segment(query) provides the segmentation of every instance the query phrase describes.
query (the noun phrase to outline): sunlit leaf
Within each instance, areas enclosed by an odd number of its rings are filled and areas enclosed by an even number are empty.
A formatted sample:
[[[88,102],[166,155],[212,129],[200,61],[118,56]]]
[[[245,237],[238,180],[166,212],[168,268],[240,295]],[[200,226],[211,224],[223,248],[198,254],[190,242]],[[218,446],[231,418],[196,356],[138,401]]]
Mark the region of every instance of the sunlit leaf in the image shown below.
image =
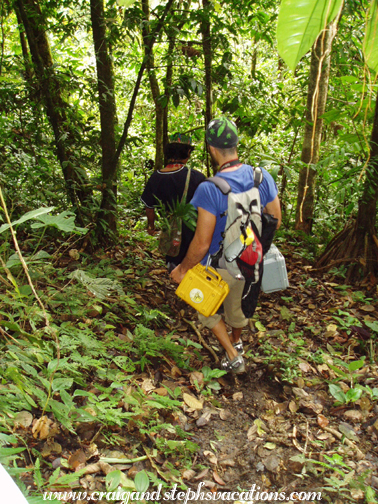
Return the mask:
[[[117,0],[118,5],[122,7],[126,7],[127,8],[134,4],[136,0]]]
[[[294,71],[299,61],[307,52],[311,48],[320,32],[335,18],[344,0],[282,0],[278,18],[277,33],[278,52],[289,68]]]
[[[369,67],[374,73],[378,73],[378,4],[377,0],[371,0],[371,4],[370,6],[366,28],[365,36],[363,44],[363,50],[366,62]]]
[[[17,225],[32,219],[35,219],[47,213],[52,211],[55,207],[47,207],[45,208],[44,207],[28,212],[25,214],[19,219],[11,223],[13,227]],[[10,228],[9,224],[3,224],[0,228],[0,234],[4,231]]]

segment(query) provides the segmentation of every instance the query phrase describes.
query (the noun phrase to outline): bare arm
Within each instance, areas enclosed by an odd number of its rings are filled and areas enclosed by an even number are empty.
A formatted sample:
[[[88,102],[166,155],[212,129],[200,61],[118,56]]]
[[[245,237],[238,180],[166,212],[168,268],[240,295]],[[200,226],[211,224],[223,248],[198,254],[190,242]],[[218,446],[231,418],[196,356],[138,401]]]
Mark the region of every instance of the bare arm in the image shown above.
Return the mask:
[[[150,208],[146,207],[146,213],[148,225],[147,223],[147,232],[151,235],[155,234],[154,233],[155,227],[154,229],[155,216],[155,212],[154,208]]]
[[[281,224],[281,209],[280,202],[278,196],[276,196],[274,200],[266,205],[264,209],[264,212],[270,214],[274,217],[278,219],[277,228],[278,230]]]
[[[197,225],[194,237],[190,245],[186,255],[181,264],[176,267],[171,273],[171,277],[176,283],[180,283],[188,270],[195,266],[197,264],[203,259],[210,247],[216,223],[216,216],[201,208],[198,208],[198,216]]]

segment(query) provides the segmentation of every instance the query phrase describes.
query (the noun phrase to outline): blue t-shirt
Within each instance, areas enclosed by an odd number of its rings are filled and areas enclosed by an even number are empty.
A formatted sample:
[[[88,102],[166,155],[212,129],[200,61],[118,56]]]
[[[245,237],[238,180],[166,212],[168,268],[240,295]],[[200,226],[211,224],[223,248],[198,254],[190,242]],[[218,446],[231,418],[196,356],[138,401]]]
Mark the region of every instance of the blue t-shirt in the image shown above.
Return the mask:
[[[218,251],[222,239],[221,235],[224,231],[227,219],[226,215],[220,216],[227,210],[228,202],[228,196],[223,194],[214,184],[203,182],[198,187],[190,203],[197,209],[201,207],[217,217],[216,224],[212,240],[209,251],[201,262],[205,265],[209,254],[214,254]],[[252,188],[254,184],[254,173],[250,166],[243,164],[240,168],[231,172],[220,172],[217,176],[224,178],[231,186],[232,192],[237,193],[244,192]],[[273,201],[278,193],[276,185],[271,175],[262,167],[263,179],[259,187],[260,197],[262,207]]]

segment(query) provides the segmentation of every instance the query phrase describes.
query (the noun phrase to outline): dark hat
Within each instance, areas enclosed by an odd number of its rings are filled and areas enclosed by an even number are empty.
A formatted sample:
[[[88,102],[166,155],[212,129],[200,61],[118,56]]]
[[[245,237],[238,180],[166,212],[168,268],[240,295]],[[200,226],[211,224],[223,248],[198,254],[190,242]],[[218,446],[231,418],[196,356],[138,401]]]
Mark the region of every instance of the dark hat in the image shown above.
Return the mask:
[[[192,144],[191,137],[185,134],[183,134],[176,132],[178,133],[173,134],[170,136],[169,143],[178,143],[191,146]]]
[[[235,147],[238,143],[238,139],[237,128],[234,122],[229,119],[225,118],[221,118],[212,120],[209,124],[206,131],[206,140],[208,144],[216,148],[223,149],[231,148]]]

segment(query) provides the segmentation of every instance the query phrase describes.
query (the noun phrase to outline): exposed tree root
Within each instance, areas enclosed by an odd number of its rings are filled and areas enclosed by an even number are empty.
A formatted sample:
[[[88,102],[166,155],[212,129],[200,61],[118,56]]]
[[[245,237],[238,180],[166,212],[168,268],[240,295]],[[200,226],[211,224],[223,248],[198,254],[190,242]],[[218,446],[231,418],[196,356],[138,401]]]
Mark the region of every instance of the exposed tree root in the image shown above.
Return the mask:
[[[362,228],[357,226],[357,221],[352,220],[348,223],[343,230],[332,239],[315,265],[315,270],[323,271],[342,264],[347,264],[346,282],[353,283],[363,280],[368,280],[375,285],[378,274],[378,239],[376,235],[362,230]]]

